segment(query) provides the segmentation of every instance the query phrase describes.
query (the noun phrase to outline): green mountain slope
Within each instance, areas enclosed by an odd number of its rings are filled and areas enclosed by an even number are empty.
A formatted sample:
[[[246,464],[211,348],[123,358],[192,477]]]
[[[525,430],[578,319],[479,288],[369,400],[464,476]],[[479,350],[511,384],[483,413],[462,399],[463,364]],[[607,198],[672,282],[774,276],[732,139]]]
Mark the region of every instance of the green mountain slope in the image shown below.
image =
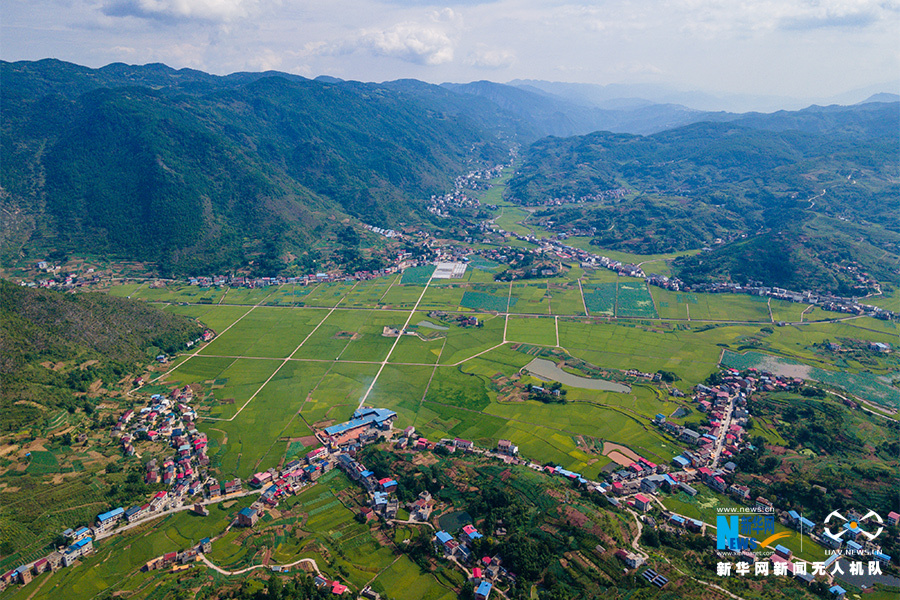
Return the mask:
[[[881,280],[900,282],[900,189],[896,157],[898,121],[897,105],[871,104],[852,110],[828,111],[825,117],[776,113],[770,122],[758,114],[747,117],[753,128],[732,123],[699,123],[644,137],[601,132],[579,137],[539,140],[526,151],[524,163],[509,184],[509,198],[525,204],[542,205],[553,199],[589,200],[600,191],[624,187],[632,193],[624,201],[608,200],[548,207],[536,212],[535,217],[564,230],[591,231],[598,247],[644,253],[670,252],[712,246],[713,251],[675,262],[678,276],[691,283],[731,277],[740,282],[752,280],[793,289],[813,288],[848,293],[857,278],[846,267],[858,268]]]
[[[0,426],[8,432],[46,417],[48,408],[81,406],[82,400],[76,398],[75,392],[85,392],[94,381],[102,380],[108,388],[149,362],[160,352],[174,352],[184,350],[186,342],[198,338],[201,330],[197,324],[184,317],[161,311],[144,303],[97,293],[68,294],[19,286],[0,279]]]
[[[419,210],[431,194],[448,190],[453,178],[472,162],[504,160],[507,141],[519,135],[519,126],[488,103],[463,103],[441,88],[424,84],[413,93],[408,86],[318,82],[292,77],[239,74],[223,78],[156,65],[141,67],[113,66],[94,71],[56,61],[0,64],[4,118],[2,131],[4,207],[14,216],[5,225],[4,259],[9,259],[32,247],[93,252],[158,264],[162,272],[212,271],[242,266],[254,257],[301,252],[335,220],[348,215],[390,226],[422,219]]]

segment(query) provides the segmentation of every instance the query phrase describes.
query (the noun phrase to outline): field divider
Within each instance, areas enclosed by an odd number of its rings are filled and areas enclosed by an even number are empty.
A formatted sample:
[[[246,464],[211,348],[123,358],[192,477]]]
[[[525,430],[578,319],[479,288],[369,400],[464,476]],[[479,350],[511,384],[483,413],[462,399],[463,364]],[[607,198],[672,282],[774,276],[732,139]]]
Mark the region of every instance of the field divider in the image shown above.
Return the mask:
[[[203,417],[204,419],[219,421],[233,421],[250,403],[291,359],[291,358],[319,328],[331,315],[340,303],[346,296],[345,294],[329,311],[315,327],[288,356],[283,359],[282,362],[275,370],[247,401],[238,409],[236,413],[229,418]],[[350,292],[356,285],[355,283]]]
[[[585,315],[590,317],[590,313],[588,310],[586,305],[586,301],[584,295],[583,287],[581,278],[579,278],[578,281],[579,288],[583,305]]]
[[[412,309],[398,335],[382,363],[380,367],[365,393],[360,400],[358,408],[362,408],[364,404],[374,387],[379,377],[383,371],[395,349],[416,312],[433,279],[433,272],[425,285],[425,286],[416,303]]]
[[[254,310],[263,304],[275,291],[263,298],[260,302],[253,306],[246,312],[222,331],[218,333],[214,339],[207,344],[200,347],[193,353],[189,355],[186,359],[167,372],[153,379],[151,383],[154,383],[166,377],[185,364],[192,358],[196,356],[204,349],[208,347],[239,322]]]

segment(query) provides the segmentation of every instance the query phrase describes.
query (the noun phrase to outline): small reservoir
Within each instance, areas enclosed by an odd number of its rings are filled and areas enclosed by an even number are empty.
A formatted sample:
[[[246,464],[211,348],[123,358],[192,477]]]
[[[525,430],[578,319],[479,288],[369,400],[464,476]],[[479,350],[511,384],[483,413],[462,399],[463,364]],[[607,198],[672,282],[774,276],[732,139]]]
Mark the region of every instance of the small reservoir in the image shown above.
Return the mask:
[[[556,381],[565,385],[576,388],[623,393],[630,393],[631,389],[629,386],[605,380],[577,376],[566,372],[559,368],[554,362],[544,359],[536,358],[524,367],[527,372],[545,380]]]

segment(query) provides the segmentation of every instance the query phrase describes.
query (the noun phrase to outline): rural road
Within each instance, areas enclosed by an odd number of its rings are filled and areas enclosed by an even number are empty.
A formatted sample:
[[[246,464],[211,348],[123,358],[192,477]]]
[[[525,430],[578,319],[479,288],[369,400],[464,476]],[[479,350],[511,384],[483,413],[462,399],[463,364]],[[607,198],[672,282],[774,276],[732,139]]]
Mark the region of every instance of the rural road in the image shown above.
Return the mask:
[[[230,576],[242,574],[258,568],[270,569],[274,567],[289,568],[304,563],[311,564],[316,573],[320,575],[322,574],[315,560],[310,558],[304,558],[285,565],[255,565],[234,571],[228,571],[217,566],[213,563],[203,554],[201,554],[201,559],[207,566],[221,574]]]
[[[196,503],[190,503],[175,508],[152,514],[150,517],[132,522],[109,531],[97,533],[94,538],[97,541],[123,532],[157,519],[188,510],[191,510]],[[227,501],[239,498],[262,493],[263,489],[258,489],[230,495],[226,498],[218,498],[214,500],[209,500],[198,503],[204,505],[216,504],[223,501]]]

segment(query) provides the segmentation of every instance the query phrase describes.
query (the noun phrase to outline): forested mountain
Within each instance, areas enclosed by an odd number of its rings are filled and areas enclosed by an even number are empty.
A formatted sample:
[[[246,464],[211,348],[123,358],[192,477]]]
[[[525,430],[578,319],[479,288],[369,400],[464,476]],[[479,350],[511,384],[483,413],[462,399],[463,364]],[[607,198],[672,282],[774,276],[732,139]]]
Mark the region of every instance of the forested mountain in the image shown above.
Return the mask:
[[[201,330],[198,325],[186,318],[156,309],[145,303],[98,293],[66,294],[59,292],[22,287],[0,279],[0,410],[3,430],[14,429],[50,413],[45,409],[81,406],[83,401],[72,392],[86,392],[91,384],[100,379],[109,387],[147,363],[161,352],[173,353],[183,350],[187,342],[199,337]]]
[[[441,88],[417,82],[396,82],[385,85],[312,81],[292,76],[241,73],[224,78],[156,65],[135,68],[116,64],[96,71],[52,60],[38,63],[2,63],[2,169],[3,205],[12,217],[4,222],[4,256],[7,260],[28,245],[99,253],[158,264],[162,272],[208,271],[245,265],[251,256],[272,261],[286,251],[301,252],[334,218],[348,215],[391,226],[424,218],[419,210],[431,194],[448,190],[453,176],[482,161],[491,164],[507,159],[507,139],[535,140],[538,134],[486,101],[474,102]]]
[[[563,227],[592,230],[598,247],[655,253],[712,246],[712,252],[681,260],[679,273],[686,279],[761,279],[778,285],[847,291],[854,277],[845,268],[855,262],[878,278],[897,280],[900,216],[896,154],[900,115],[897,102],[875,102],[763,114],[708,113],[633,99],[606,100],[603,108],[554,95],[546,89],[481,82],[437,86],[409,79],[377,84],[322,78],[311,80],[283,73],[238,73],[223,77],[158,64],[139,66],[116,64],[93,70],[53,59],[35,62],[0,63],[3,118],[0,128],[0,203],[4,211],[1,258],[8,262],[23,256],[72,251],[142,262],[164,274],[208,273],[252,266],[258,274],[272,274],[284,268],[283,257],[298,257],[348,217],[389,227],[421,223],[433,218],[425,209],[429,195],[449,191],[454,177],[473,167],[507,161],[511,146],[524,146],[524,161],[509,184],[509,198],[529,205],[557,198],[579,198],[621,186],[633,191],[623,203],[592,202],[580,209],[543,208],[536,217]],[[576,137],[543,137],[593,129],[658,132],[647,136],[599,131]],[[758,259],[777,247],[785,265],[763,267]]]
[[[698,123],[645,137],[601,132],[563,139],[545,139],[531,145],[509,187],[509,198],[525,204],[542,205],[553,199],[580,199],[622,186],[633,192],[626,200],[543,208],[535,217],[553,222],[555,227],[594,231],[594,243],[601,247],[643,253],[669,252],[713,246],[713,251],[675,262],[679,276],[690,282],[731,278],[741,281],[757,280],[794,289],[814,288],[848,293],[856,276],[845,268],[855,266],[882,280],[900,281],[900,192],[896,154],[900,112],[896,103],[872,103],[849,107],[814,108],[793,113],[751,114],[729,123]]]

